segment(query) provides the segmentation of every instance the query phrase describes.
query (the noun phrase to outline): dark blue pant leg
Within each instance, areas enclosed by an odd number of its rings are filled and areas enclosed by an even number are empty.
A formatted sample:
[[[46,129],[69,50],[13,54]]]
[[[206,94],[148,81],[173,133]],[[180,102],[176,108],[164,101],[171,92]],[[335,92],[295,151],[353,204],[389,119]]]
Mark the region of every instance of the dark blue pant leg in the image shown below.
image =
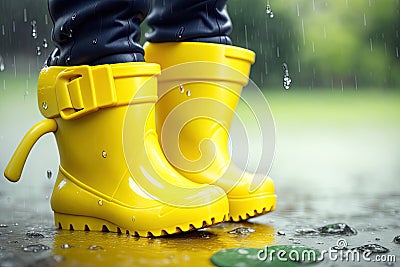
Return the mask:
[[[140,38],[140,23],[144,20],[148,13],[150,4],[148,0],[49,0],[49,11],[54,24],[52,35],[52,39],[57,48],[50,57],[48,61],[48,65],[57,65],[61,66],[70,65],[78,65],[87,64],[91,65],[106,64],[136,61],[144,61],[143,54],[143,49],[139,42]]]
[[[151,13],[148,18],[148,23],[153,31],[145,35],[149,42],[168,42],[187,41],[209,42],[223,44],[231,44],[231,40],[228,36],[232,29],[232,24],[230,19],[226,10],[226,4],[227,0],[153,0]]]

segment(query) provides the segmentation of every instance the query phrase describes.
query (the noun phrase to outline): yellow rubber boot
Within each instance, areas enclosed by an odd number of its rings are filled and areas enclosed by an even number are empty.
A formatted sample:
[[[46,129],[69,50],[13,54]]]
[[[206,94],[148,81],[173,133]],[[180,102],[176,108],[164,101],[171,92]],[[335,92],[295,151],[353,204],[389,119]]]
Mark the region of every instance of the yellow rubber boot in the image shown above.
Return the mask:
[[[138,62],[93,66],[57,67],[44,68],[40,73],[38,89],[38,97],[40,112],[48,119],[35,126],[25,137],[16,151],[5,172],[5,176],[14,181],[18,181],[29,150],[40,136],[48,132],[54,132],[60,153],[60,164],[59,171],[51,199],[51,206],[54,212],[56,226],[63,229],[107,231],[127,233],[138,236],[160,236],[197,229],[224,221],[229,211],[228,202],[225,192],[217,186],[199,185],[182,176],[171,167],[161,151],[155,127],[154,107],[157,99],[157,75],[160,70],[159,65]]]
[[[156,105],[157,130],[164,153],[171,164],[182,174],[197,183],[212,184],[218,185],[226,191],[229,201],[229,215],[231,221],[240,221],[272,211],[276,204],[276,198],[273,181],[265,175],[249,173],[238,168],[231,160],[228,147],[229,131],[236,107],[239,101],[242,88],[247,84],[251,65],[254,61],[255,55],[252,51],[227,45],[193,42],[179,42],[175,43],[145,43],[145,58],[147,62],[155,62],[161,65],[162,72],[158,80],[159,84],[158,93],[159,99]]]

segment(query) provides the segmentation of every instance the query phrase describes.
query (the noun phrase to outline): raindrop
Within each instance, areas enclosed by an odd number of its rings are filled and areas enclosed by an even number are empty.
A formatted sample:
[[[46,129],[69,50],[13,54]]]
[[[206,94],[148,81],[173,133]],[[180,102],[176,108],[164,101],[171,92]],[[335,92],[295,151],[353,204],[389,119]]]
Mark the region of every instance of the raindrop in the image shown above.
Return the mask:
[[[40,45],[39,47],[38,45],[36,48],[36,55],[39,56],[42,54],[41,49]]]
[[[5,28],[4,23],[1,27],[2,30],[2,34],[4,37],[5,33]]]
[[[26,235],[27,236],[30,238],[44,238],[44,235],[40,233],[36,232],[27,232]]]
[[[367,22],[366,15],[364,12],[363,17],[364,28],[365,27],[367,26]]]
[[[370,38],[370,47],[371,53],[373,50],[373,45],[372,38]]]
[[[48,25],[48,17],[46,13],[44,16],[45,24]]]
[[[50,179],[52,178],[52,171],[51,170],[47,170],[47,178]],[[44,101],[44,103],[45,103],[45,102]]]
[[[63,244],[61,246],[62,249],[68,249],[72,247],[67,243]]]
[[[14,34],[16,31],[16,24],[14,20],[12,22],[12,30]]]
[[[0,54],[0,70],[1,72],[5,70],[5,66],[4,61],[2,56]]]
[[[27,22],[27,11],[25,7],[23,11],[24,22]]]
[[[242,235],[249,235],[251,233],[255,232],[255,230],[251,228],[247,227],[238,227],[240,228],[236,228],[228,232],[229,234]]]
[[[37,39],[37,28],[36,24],[37,24],[35,20],[33,20],[31,21],[32,31],[32,37],[35,39]]]
[[[96,245],[92,245],[87,248],[90,250],[103,250],[103,247]]]
[[[92,44],[95,45],[97,44],[98,40],[97,38],[96,38],[92,40]]]
[[[71,60],[70,56],[69,56],[65,59],[65,62],[68,66]]]
[[[361,246],[360,246],[353,249],[360,251],[369,251],[371,253],[385,253],[389,252],[389,249],[382,246],[378,244],[369,244]]]
[[[290,90],[291,83],[292,81],[290,77],[288,67],[286,63],[283,63],[282,68],[283,66],[283,85],[284,89],[288,90],[289,88]]]
[[[24,93],[24,101],[29,94],[29,91],[26,90]]]
[[[26,252],[31,252],[35,253],[51,249],[47,246],[42,244],[35,244],[33,245],[29,245],[25,247],[23,247],[23,251]]]
[[[395,236],[393,240],[394,243],[396,244],[400,244],[400,235],[396,236]]]
[[[266,9],[266,14],[269,15],[270,18],[274,18],[274,15],[271,8],[269,4],[267,4]]]
[[[283,231],[278,231],[277,234],[280,235],[285,235],[287,234]]]
[[[73,15],[71,18],[72,21],[73,19],[73,22],[76,18],[77,16],[78,15],[74,14]]]
[[[357,233],[357,231],[353,228],[344,223],[337,223],[333,224],[328,224],[328,225],[317,228],[317,229],[321,234],[336,235],[356,235]]]
[[[42,43],[43,48],[48,48],[48,43],[46,38],[43,39],[43,45]]]

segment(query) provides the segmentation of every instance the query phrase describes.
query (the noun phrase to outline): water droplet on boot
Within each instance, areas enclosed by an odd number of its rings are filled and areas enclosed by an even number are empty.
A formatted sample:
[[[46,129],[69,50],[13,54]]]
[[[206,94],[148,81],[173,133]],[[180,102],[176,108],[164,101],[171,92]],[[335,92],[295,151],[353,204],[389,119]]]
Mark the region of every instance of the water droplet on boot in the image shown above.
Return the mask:
[[[102,156],[103,158],[107,158],[107,152],[106,151],[102,151]]]
[[[184,93],[185,91],[185,90],[182,84],[180,84],[179,87],[180,93]]]
[[[236,228],[228,232],[229,234],[242,235],[249,235],[251,233],[255,232],[255,230],[251,228],[245,227],[238,227],[240,228]]]
[[[336,223],[334,224],[330,224],[316,229],[322,234],[333,235],[356,235],[357,233],[357,231],[353,228],[344,223]]]
[[[177,36],[180,40],[183,36],[184,28],[185,27],[181,26],[178,31],[177,34]]]
[[[68,56],[65,60],[66,65],[69,65],[71,60],[70,56]]]
[[[189,89],[186,93],[186,94],[189,98],[191,95],[191,91]]]
[[[280,235],[286,235],[284,231],[278,231],[277,234]]]
[[[72,247],[67,243],[63,244],[61,246],[62,249],[68,249]]]
[[[289,88],[290,90],[291,83],[292,81],[290,77],[288,67],[286,63],[283,63],[282,67],[283,69],[283,85],[284,89],[288,90]]]
[[[27,232],[26,235],[27,236],[30,238],[44,238],[44,235],[40,233],[36,232]]]
[[[368,251],[372,253],[385,253],[389,252],[389,249],[382,246],[378,244],[369,244],[361,246],[354,248],[354,249],[360,251]]]
[[[34,245],[29,245],[25,247],[23,247],[23,251],[26,252],[31,252],[35,253],[51,249],[47,246],[42,244],[36,244]]]
[[[76,19],[77,15],[75,14],[73,14],[71,18],[71,20],[75,21],[74,20]]]
[[[92,40],[92,44],[95,45],[97,44],[98,40],[97,38],[96,38]]]
[[[90,250],[103,250],[103,247],[95,245],[92,245],[87,248]]]
[[[103,205],[103,200],[99,199],[101,200],[98,200],[98,205],[101,206]]]
[[[52,178],[52,171],[51,170],[47,170],[47,178],[50,179]]]
[[[9,226],[5,224],[0,224],[0,228],[7,228]]]
[[[31,29],[31,34],[34,39],[37,39],[37,25],[36,27],[37,22],[34,20],[32,20],[31,23],[32,31]]]

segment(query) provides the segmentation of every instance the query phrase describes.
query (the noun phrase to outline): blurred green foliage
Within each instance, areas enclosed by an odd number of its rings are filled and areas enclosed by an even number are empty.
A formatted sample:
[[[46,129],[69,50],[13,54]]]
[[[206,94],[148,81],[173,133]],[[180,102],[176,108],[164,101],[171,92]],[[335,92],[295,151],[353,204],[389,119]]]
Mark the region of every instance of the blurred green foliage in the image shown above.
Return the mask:
[[[232,36],[235,44],[250,48],[257,52],[257,60],[252,72],[252,79],[264,87],[275,87],[282,78],[282,63],[286,62],[289,67],[294,86],[309,88],[319,87],[350,89],[356,90],[361,87],[400,88],[400,0],[293,0],[289,1],[281,0],[251,1],[230,0],[228,7],[234,24],[234,29]],[[274,18],[270,18],[265,11],[268,3],[274,14]]]
[[[282,65],[285,61],[288,65],[294,88],[337,88],[345,90],[373,87],[396,89],[400,89],[400,0],[254,0],[248,1],[228,0],[228,8],[234,27],[231,37],[235,45],[246,47],[255,51],[257,55],[256,62],[252,69],[251,77],[261,88],[282,88]],[[47,0],[0,0],[0,54],[8,67],[15,65],[15,57],[24,59],[33,58],[39,68],[52,49],[51,45],[46,50],[42,44],[44,38],[50,41],[52,23],[47,11]],[[31,23],[35,19],[39,38],[33,39],[31,33]],[[274,14],[274,18],[270,18],[265,11],[268,3]],[[35,52],[38,45],[42,52],[38,57]],[[143,24],[144,33],[149,29]]]

